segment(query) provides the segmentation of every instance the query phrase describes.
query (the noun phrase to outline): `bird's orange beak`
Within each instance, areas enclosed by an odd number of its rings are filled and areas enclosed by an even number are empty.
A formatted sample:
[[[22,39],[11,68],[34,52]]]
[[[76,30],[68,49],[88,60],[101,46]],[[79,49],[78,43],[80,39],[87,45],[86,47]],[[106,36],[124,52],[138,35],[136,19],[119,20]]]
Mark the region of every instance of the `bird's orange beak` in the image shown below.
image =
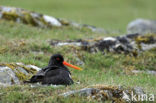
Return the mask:
[[[82,69],[78,67],[68,63],[69,62],[64,61],[63,64],[67,66],[71,67],[78,70],[82,70]]]

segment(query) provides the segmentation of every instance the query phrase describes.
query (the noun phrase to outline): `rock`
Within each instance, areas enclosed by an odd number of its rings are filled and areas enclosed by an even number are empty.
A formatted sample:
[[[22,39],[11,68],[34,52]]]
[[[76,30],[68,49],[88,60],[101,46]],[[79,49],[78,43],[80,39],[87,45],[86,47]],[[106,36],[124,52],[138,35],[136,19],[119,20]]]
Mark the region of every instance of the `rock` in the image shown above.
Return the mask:
[[[77,57],[76,58],[76,64],[79,65],[84,65],[85,63]]]
[[[0,64],[0,86],[5,86],[15,84],[20,84],[25,80],[27,79],[33,74],[40,70],[41,70],[41,69],[33,65],[26,65],[22,63],[11,63],[9,64],[5,63],[7,64]]]
[[[140,87],[134,87],[133,89],[136,94],[140,95],[144,94],[144,92],[142,88]]]
[[[8,85],[15,84],[20,84],[19,80],[13,70],[8,67],[0,67],[0,83],[3,83]]]
[[[90,88],[85,88],[83,89],[73,91],[65,92],[67,93],[60,94],[60,96],[64,96],[65,97],[77,94],[81,96],[90,96],[96,92],[100,91],[98,89]]]
[[[50,16],[30,11],[19,8],[3,6],[0,6],[0,19],[4,19],[9,21],[13,21],[15,22],[27,24],[37,27],[46,28],[61,27],[68,26],[79,29],[85,29],[89,30],[93,32],[103,33],[107,33],[104,29],[95,27],[96,26],[93,26],[85,24],[81,24],[74,22],[63,19],[57,18]]]
[[[127,28],[127,32],[130,33],[138,33],[143,34],[152,33],[156,33],[156,20],[141,19],[137,19],[133,21],[128,24]]]
[[[93,31],[91,32],[104,33],[109,33],[107,31],[102,28],[97,28],[97,27],[85,24],[80,24],[75,22],[64,20],[66,19],[57,19],[63,24],[61,25],[70,26],[80,29],[87,29]]]
[[[44,15],[43,18],[49,25],[52,25],[58,27],[62,26],[62,24],[55,18],[51,16]]]
[[[152,44],[146,44],[142,43],[140,44],[143,51],[153,49],[151,48],[156,48],[156,43]]]
[[[74,45],[72,46],[80,46],[83,45],[79,42],[70,42],[72,43],[64,42],[60,43],[62,42],[60,42],[56,45],[59,46],[70,45],[70,46]]]
[[[136,74],[141,73],[149,74],[154,75],[156,75],[156,71],[152,70],[145,70],[147,71],[139,70],[132,70],[132,73]]]
[[[141,34],[135,33],[131,33],[133,34],[127,34],[126,37],[130,39],[133,39],[139,36]]]
[[[129,34],[127,35],[120,36],[114,37],[108,37],[97,39],[88,39],[84,40],[66,41],[52,40],[50,43],[51,45],[56,46],[73,46],[80,47],[82,51],[83,50],[93,53],[100,51],[103,52],[108,52],[123,53],[127,54],[130,53],[134,55],[135,57],[138,53],[139,52],[149,50],[155,48],[156,48],[156,36],[155,34],[145,35],[133,34]]]
[[[44,15],[37,13],[33,12],[18,8],[12,7],[0,6],[0,16],[1,14],[0,18],[3,19],[11,21],[14,21],[19,23],[30,24],[30,25],[44,28],[47,27],[60,27],[61,25],[59,21],[55,18],[45,15]]]
[[[27,68],[32,68],[36,70],[36,71],[40,71],[42,69],[38,67],[33,65],[26,65]]]
[[[53,88],[57,88],[64,87],[64,85],[51,85],[53,84],[49,85],[44,85],[40,83],[33,83],[35,84],[31,84],[30,87],[32,88],[45,87],[49,86]]]
[[[91,86],[91,88],[85,88],[78,90],[70,91],[59,95],[64,97],[73,96],[81,96],[85,97],[90,100],[90,101],[94,99],[100,102],[110,101],[114,103],[125,103],[129,102],[130,103],[132,102],[131,98],[132,96],[132,91],[136,96],[139,95],[144,95],[144,91],[140,88],[139,87],[131,88],[124,88],[120,86],[114,86],[98,85],[94,85],[96,86]],[[135,101],[133,101],[133,102],[135,103]]]

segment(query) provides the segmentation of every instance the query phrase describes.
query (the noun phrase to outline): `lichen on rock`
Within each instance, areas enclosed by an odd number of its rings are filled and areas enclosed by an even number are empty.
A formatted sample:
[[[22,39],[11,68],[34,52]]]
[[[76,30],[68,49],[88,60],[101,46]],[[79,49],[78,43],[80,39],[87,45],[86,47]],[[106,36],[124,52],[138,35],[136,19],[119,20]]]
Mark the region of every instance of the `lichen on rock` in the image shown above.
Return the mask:
[[[20,83],[19,80],[16,75],[13,71],[13,70],[8,67],[5,67],[1,66],[0,69],[0,82],[3,84],[11,85],[12,84],[19,84]]]
[[[102,33],[100,32],[106,33],[106,31],[105,30],[101,28],[97,28],[97,27],[85,24],[81,24],[74,22],[64,19],[57,18],[50,16],[34,12],[26,10],[19,8],[3,6],[0,6],[0,19],[4,19],[10,21],[18,22],[19,23],[23,23],[29,25],[31,25],[37,27],[46,28],[50,28],[57,27],[55,28],[62,27],[66,26],[75,28],[85,30],[83,29],[87,30],[91,30],[93,32],[97,32]]]
[[[71,96],[81,96],[85,97],[89,100],[92,101],[93,99],[98,101],[99,102],[112,101],[110,102],[117,103],[127,103],[127,102],[129,103],[134,102],[134,103],[136,102],[131,100],[132,94],[137,95],[143,95],[144,93],[144,91],[139,87],[129,88],[125,88],[121,86],[116,86],[100,85],[95,85],[93,86],[89,86],[89,87],[78,90],[71,91],[63,93],[64,94],[60,94],[60,96],[66,97]]]
[[[0,77],[1,76],[0,80],[1,84],[11,85],[14,84],[19,84],[23,82],[25,80],[29,79],[31,75],[32,75],[41,69],[37,67],[32,65],[26,65],[22,63],[3,63],[1,64],[0,65],[0,75],[1,73]]]
[[[50,44],[57,47],[58,46],[71,46],[80,47],[81,49],[82,50],[87,51],[92,53],[99,52],[113,52],[118,53],[133,54],[135,57],[139,52],[148,50],[154,48],[156,48],[156,38],[155,34],[148,34],[144,35],[136,34],[129,34],[127,35],[120,36],[114,37],[107,37],[96,39],[89,39],[70,41],[72,40],[68,41],[52,40],[51,40]]]

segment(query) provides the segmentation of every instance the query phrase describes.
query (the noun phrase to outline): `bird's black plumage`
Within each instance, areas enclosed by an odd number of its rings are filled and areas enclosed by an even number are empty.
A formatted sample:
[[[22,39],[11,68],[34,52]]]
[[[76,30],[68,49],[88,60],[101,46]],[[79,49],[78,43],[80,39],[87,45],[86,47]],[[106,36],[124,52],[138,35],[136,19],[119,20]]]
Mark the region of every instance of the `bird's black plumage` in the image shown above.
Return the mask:
[[[48,66],[45,68],[44,68],[37,73],[36,75],[32,76],[32,77],[29,82],[29,83],[33,83],[40,82],[43,84],[47,84],[48,85],[52,84],[57,85],[68,85],[73,84],[73,81],[70,76],[71,73],[70,72],[63,64],[64,59],[62,55],[58,54],[54,54],[56,55],[51,56]]]

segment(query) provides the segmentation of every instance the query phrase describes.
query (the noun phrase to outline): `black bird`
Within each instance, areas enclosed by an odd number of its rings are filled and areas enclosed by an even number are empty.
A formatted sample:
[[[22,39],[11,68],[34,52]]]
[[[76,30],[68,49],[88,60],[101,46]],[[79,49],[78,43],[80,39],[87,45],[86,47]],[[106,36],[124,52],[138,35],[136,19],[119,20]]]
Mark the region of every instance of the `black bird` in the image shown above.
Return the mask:
[[[80,68],[70,64],[65,61],[64,60],[63,56],[59,54],[54,54],[56,55],[51,56],[48,66],[39,71],[36,75],[32,76],[30,80],[25,82],[30,83],[34,83],[41,82],[39,83],[50,85],[50,84],[57,85],[70,85],[74,83],[70,76],[71,74],[67,67],[65,66],[68,66],[78,70],[83,70]]]

